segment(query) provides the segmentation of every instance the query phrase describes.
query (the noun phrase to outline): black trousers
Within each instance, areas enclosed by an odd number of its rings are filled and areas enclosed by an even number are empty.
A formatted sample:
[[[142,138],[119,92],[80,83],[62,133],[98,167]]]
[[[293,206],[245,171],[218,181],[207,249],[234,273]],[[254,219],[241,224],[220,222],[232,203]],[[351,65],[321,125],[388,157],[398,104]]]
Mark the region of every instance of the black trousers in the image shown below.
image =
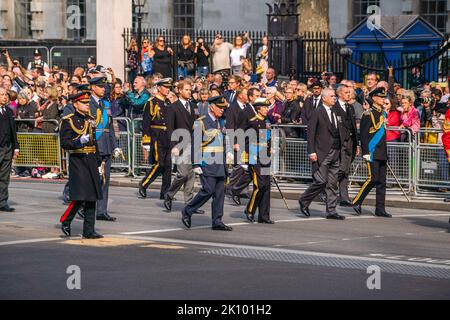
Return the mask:
[[[338,185],[338,178],[340,150],[332,148],[320,165],[316,162],[312,164],[313,176],[313,182],[303,194],[299,200],[305,207],[309,207],[314,198],[320,194],[324,189],[327,195],[326,210],[328,214],[335,214],[336,212]]]
[[[350,171],[352,162],[353,154],[353,140],[349,139],[343,143],[341,150],[340,164],[339,168],[338,177],[339,185],[340,201],[346,201],[351,202],[348,191]]]
[[[384,212],[385,208],[386,185],[386,181],[387,161],[383,160],[375,160],[372,162],[366,162],[368,169],[369,175],[367,179],[357,195],[354,199],[353,202],[354,205],[362,205],[366,197],[370,192],[375,185],[376,189],[376,211]]]
[[[270,203],[271,181],[271,175],[264,175],[260,172],[262,167],[258,164],[257,165],[251,165],[249,166],[253,183],[253,191],[249,201],[246,208],[246,213],[248,214],[255,215],[256,210],[258,209],[258,221],[266,220],[270,220]]]
[[[102,160],[102,163],[104,163],[104,173],[102,179],[101,185],[102,189],[102,199],[97,201],[97,215],[102,215],[108,213],[107,209],[108,205],[108,196],[109,192],[110,176],[111,166],[112,162],[111,155],[103,155],[105,156],[101,156]]]
[[[229,192],[233,195],[241,195],[242,192],[248,187],[252,180],[252,177],[250,173],[242,168],[243,167],[239,166],[234,168],[232,173],[230,177],[229,188]]]
[[[146,189],[154,182],[159,175],[162,175],[162,182],[160,196],[162,199],[168,190],[171,184],[171,155],[168,148],[163,147],[158,141],[154,141],[151,146],[150,155],[149,155],[152,166],[147,172],[145,178],[141,181],[141,185]]]
[[[187,214],[191,216],[194,212],[204,205],[212,197],[212,224],[213,226],[222,224],[222,220],[224,208],[225,190],[225,177],[217,177],[200,175],[200,179],[202,187],[195,197],[186,205],[185,210]]]
[[[95,220],[96,202],[82,201],[72,201],[63,215],[61,216],[60,220],[61,224],[70,225],[79,209],[83,208],[85,217],[83,227],[83,236],[87,236],[92,234],[95,230]]]
[[[8,189],[10,181],[11,170],[13,153],[12,147],[0,146],[0,208],[6,206],[9,195],[8,193]]]

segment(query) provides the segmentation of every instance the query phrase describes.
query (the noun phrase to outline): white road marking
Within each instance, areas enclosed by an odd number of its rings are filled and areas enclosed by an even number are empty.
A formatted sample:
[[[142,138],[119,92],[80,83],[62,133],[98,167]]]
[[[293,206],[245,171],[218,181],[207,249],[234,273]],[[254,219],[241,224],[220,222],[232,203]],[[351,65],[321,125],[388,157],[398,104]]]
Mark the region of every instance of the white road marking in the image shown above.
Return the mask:
[[[39,243],[42,242],[51,242],[60,240],[64,240],[64,238],[44,238],[40,239],[36,239],[22,240],[3,242],[0,242],[0,246],[16,245],[21,244]]]

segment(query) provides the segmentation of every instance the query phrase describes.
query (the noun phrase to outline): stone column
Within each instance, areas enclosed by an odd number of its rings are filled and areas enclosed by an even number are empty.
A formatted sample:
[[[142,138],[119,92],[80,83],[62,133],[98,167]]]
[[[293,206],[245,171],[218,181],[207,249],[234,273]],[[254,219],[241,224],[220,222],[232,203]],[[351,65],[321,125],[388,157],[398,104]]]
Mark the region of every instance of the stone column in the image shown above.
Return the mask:
[[[116,72],[116,76],[124,80],[124,41],[122,36],[124,28],[130,28],[132,24],[132,0],[97,0],[96,5],[97,17],[96,21],[97,37],[97,63],[105,67],[111,67]]]

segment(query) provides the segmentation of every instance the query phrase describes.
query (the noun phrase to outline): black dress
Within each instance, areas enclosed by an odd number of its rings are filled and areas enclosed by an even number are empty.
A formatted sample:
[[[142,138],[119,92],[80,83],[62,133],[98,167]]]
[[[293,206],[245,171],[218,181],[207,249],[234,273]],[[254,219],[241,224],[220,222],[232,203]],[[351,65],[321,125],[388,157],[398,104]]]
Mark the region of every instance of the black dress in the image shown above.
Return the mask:
[[[153,72],[156,73],[161,73],[165,79],[165,77],[172,77],[172,71],[171,56],[166,47],[164,50],[159,50],[156,46],[154,49],[155,52],[153,66]]]

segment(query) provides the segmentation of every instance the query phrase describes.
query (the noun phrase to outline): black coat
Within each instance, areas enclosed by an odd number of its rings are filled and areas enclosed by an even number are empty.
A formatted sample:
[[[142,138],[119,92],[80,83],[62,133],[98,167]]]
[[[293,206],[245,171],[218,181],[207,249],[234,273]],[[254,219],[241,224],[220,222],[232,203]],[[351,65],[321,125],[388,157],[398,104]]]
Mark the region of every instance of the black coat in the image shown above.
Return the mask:
[[[16,128],[16,124],[14,119],[13,112],[10,108],[6,106],[5,108],[7,116],[7,118],[9,122],[9,126],[10,130],[9,135],[10,139],[10,143],[12,147],[12,153],[15,149],[19,149],[19,144],[17,139]],[[9,144],[7,140],[6,142],[8,144]],[[3,145],[0,147],[4,147]]]
[[[34,121],[30,121],[34,119],[35,119],[35,113],[38,112],[36,104],[33,104],[29,103],[24,106],[18,106],[17,115],[17,120],[31,120],[22,122],[19,121],[17,126],[19,132],[32,132],[34,127]]]
[[[315,109],[314,106],[314,98],[312,97],[310,97],[305,100],[303,108],[303,113],[302,118],[304,122],[302,123],[308,123],[309,119],[310,120]],[[320,98],[318,102],[318,104],[317,108],[322,105],[322,99]]]
[[[62,119],[60,132],[61,144],[62,148],[70,152],[69,160],[69,185],[71,200],[76,201],[88,201],[93,202],[102,199],[101,180],[98,168],[101,164],[101,159],[97,147],[97,143],[95,137],[95,130],[88,121],[87,117],[76,112]],[[85,146],[95,147],[96,153],[71,153],[84,147],[79,140],[81,136],[80,131],[87,126],[86,132],[91,134],[91,141]],[[78,131],[77,133],[74,128]]]
[[[245,129],[244,124],[245,124],[247,115],[244,111],[246,109],[241,109],[237,101],[236,101],[229,106],[226,111],[226,129],[230,129],[234,130],[241,129]]]
[[[195,113],[195,104],[189,101],[190,109],[190,114],[183,105],[180,100],[178,100],[168,107],[167,114],[167,133],[170,140],[173,132],[178,129],[185,129],[190,134],[192,134],[194,122],[197,117]],[[177,141],[171,141],[170,144],[171,145],[170,149],[176,146],[181,140]]]
[[[353,140],[353,149],[348,151],[352,152],[352,159],[355,159],[358,142],[358,139],[356,122],[355,111],[353,105],[348,104],[348,113],[342,109],[342,108],[338,100],[333,108],[336,115],[341,119],[343,126],[341,126],[342,135],[342,142],[345,146],[345,141],[349,140]],[[348,122],[346,120],[348,116]]]
[[[308,155],[315,153],[317,154],[318,162],[319,166],[322,163],[330,151],[333,145],[333,141],[332,137],[333,133],[333,129],[332,124],[329,118],[325,108],[322,104],[314,111],[311,118],[308,123]],[[341,125],[341,123],[337,123],[338,130]],[[340,135],[342,130],[339,130]],[[342,136],[341,139],[342,142]]]

